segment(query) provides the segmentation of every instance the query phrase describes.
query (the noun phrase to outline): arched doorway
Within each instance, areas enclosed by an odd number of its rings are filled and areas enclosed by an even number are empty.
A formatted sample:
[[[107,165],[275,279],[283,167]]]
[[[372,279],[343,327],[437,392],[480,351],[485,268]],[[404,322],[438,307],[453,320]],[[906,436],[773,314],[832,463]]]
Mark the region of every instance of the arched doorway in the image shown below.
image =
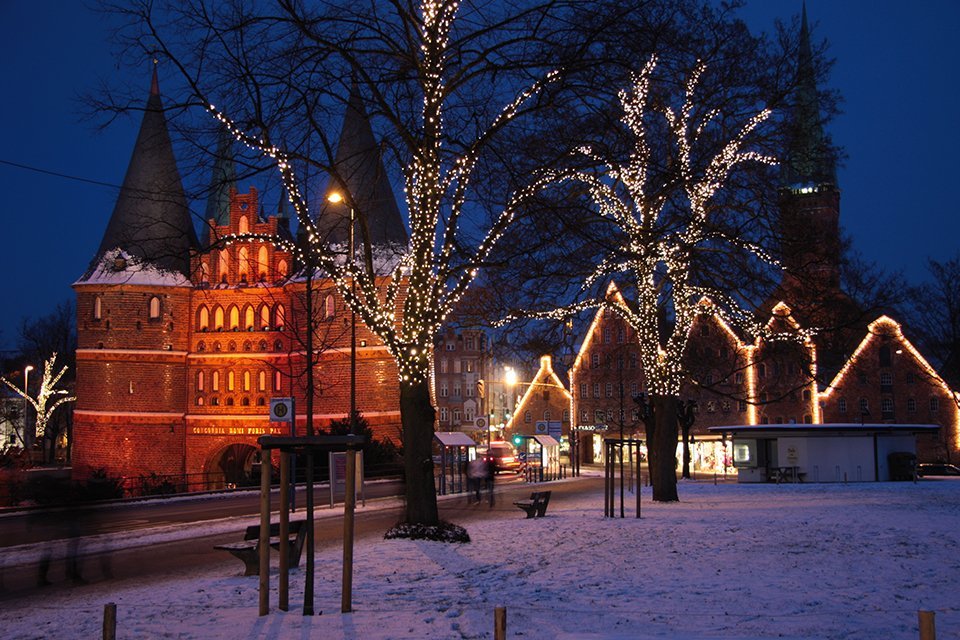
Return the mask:
[[[208,483],[211,488],[228,488],[246,486],[256,486],[259,482],[259,473],[254,472],[259,470],[260,453],[258,448],[248,444],[236,443],[227,446],[214,455],[208,468]]]

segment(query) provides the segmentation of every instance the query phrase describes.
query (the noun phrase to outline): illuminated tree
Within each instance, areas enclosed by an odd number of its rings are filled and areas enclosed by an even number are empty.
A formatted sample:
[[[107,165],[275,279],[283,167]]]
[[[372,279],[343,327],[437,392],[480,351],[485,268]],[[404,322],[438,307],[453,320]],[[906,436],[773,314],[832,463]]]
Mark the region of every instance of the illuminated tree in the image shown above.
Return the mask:
[[[717,109],[696,115],[696,91],[706,66],[699,63],[687,79],[682,103],[677,109],[665,101],[659,112],[663,119],[655,123],[651,113],[651,86],[657,59],[654,55],[634,78],[631,90],[622,92],[623,123],[633,142],[628,159],[622,162],[599,156],[587,147],[581,152],[604,168],[597,172],[578,170],[550,172],[555,184],[571,181],[584,185],[600,217],[609,223],[619,241],[583,283],[584,292],[611,278],[628,280],[634,297],[630,300],[612,286],[600,300],[589,300],[537,315],[560,318],[598,305],[615,311],[635,330],[640,347],[640,360],[649,398],[653,429],[648,429],[651,472],[655,501],[677,501],[675,474],[679,396],[686,374],[682,363],[692,322],[706,307],[698,303],[705,297],[713,301],[709,309],[733,324],[748,327],[754,335],[763,335],[769,340],[787,337],[770,335],[729,291],[710,285],[708,279],[699,277],[700,270],[721,247],[741,255],[741,259],[775,265],[774,259],[743,232],[736,233],[716,220],[724,211],[714,202],[734,168],[743,163],[774,164],[773,158],[745,149],[751,135],[771,114],[766,108],[747,120],[732,137],[725,138]],[[649,140],[648,129],[663,124],[671,145],[656,147],[667,155],[660,158]],[[719,146],[718,152],[704,153],[700,147]],[[669,167],[657,173],[656,167]]]
[[[61,379],[68,370],[68,366],[63,366],[59,371],[55,373],[57,354],[55,353],[45,361],[42,375],[36,397],[30,396],[28,388],[21,389],[5,378],[0,376],[0,380],[16,393],[32,405],[35,411],[36,421],[36,438],[42,442],[46,440],[48,426],[56,410],[63,404],[74,401],[76,397],[69,395],[68,390],[56,388]]]

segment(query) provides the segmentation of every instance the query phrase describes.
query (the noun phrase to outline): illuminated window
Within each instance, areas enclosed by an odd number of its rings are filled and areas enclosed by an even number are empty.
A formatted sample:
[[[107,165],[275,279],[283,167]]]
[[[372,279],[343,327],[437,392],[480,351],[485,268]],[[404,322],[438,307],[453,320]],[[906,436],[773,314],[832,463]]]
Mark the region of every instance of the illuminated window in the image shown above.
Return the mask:
[[[100,296],[96,296],[94,300],[93,311],[93,320],[102,320],[102,300]]]
[[[277,270],[278,278],[281,279],[287,277],[288,273],[288,265],[286,260],[280,259],[277,266]]]
[[[595,421],[599,424],[604,422],[605,418],[605,412],[602,410],[596,410],[595,413]]]
[[[198,396],[196,399],[196,405],[199,406],[203,406],[204,404],[204,400],[202,396]]]
[[[248,280],[249,264],[249,252],[247,246],[241,246],[238,250],[238,268],[240,280],[245,283]]]
[[[227,374],[227,391],[235,391],[235,376],[234,371],[230,370]]]
[[[280,371],[274,371],[274,391],[281,391],[282,387],[282,380]]]
[[[333,295],[327,294],[324,299],[324,319],[332,319],[335,314],[335,301]]]
[[[235,330],[239,328],[240,322],[240,316],[238,307],[235,305],[231,305],[229,312],[229,327],[231,330]]]
[[[210,316],[209,311],[205,305],[201,305],[198,310],[197,325],[199,330],[204,331],[209,330]]]
[[[274,317],[274,328],[277,330],[283,330],[285,323],[285,306],[279,303],[276,307]]]
[[[445,423],[448,421],[449,415],[448,409],[445,407],[441,407],[440,410],[440,421]]]
[[[251,388],[251,375],[249,371],[244,371],[243,376],[243,391],[249,392]]]
[[[227,249],[221,249],[218,255],[218,278],[222,283],[226,283],[229,275],[229,254]]]
[[[212,390],[216,392],[220,390],[220,375],[219,371],[213,371],[212,374]]]
[[[258,374],[258,391],[266,391],[266,372],[261,370]]]
[[[448,383],[445,381],[441,383],[440,390],[440,397],[446,398],[449,394],[449,390]]]
[[[155,296],[150,298],[149,303],[149,319],[158,319],[161,314],[160,305],[160,301],[159,297]]]
[[[197,374],[197,381],[196,383],[197,391],[203,391],[204,389],[205,376],[203,371],[199,371]]]
[[[241,234],[248,233],[249,229],[249,224],[247,216],[243,215],[239,217],[238,226],[238,232]]]
[[[214,311],[214,328],[219,331],[223,329],[224,323],[224,312],[222,308],[218,305]]]
[[[255,328],[255,315],[253,307],[251,305],[247,305],[244,310],[244,329],[250,331]]]
[[[268,271],[268,252],[265,245],[261,245],[258,251],[256,270],[259,280],[263,281],[266,279]]]

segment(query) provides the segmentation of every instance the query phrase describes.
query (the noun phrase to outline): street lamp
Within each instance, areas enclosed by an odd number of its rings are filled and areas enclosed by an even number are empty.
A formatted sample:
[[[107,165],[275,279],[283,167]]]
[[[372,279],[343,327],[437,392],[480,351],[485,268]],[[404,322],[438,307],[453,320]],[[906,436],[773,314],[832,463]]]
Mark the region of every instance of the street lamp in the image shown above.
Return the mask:
[[[351,433],[356,435],[356,426],[354,422],[354,416],[356,409],[356,330],[355,313],[351,305],[351,339],[350,362],[350,415]],[[350,209],[350,224],[348,238],[348,252],[349,260],[353,261],[355,252],[354,225],[355,211],[351,204]],[[344,197],[340,192],[334,191],[328,194],[327,201],[333,204],[339,204],[344,202]],[[355,295],[355,278],[351,278],[351,293]]]
[[[29,394],[28,387],[29,372],[35,369],[32,365],[26,365],[24,369],[24,387],[23,410],[23,436],[24,444],[28,449],[27,436],[28,432],[27,428],[28,412],[28,403],[27,398]],[[32,445],[35,435],[35,434],[30,437],[30,445]]]

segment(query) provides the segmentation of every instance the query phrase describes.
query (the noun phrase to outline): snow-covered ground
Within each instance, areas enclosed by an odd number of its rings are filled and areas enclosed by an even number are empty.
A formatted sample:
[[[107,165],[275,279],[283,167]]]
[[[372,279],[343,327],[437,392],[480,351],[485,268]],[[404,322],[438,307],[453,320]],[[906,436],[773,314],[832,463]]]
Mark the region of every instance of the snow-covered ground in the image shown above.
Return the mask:
[[[104,603],[116,602],[118,638],[353,638],[491,638],[495,606],[507,607],[507,637],[583,639],[671,638],[708,639],[733,638],[918,638],[917,610],[935,610],[938,638],[960,638],[960,482],[931,480],[918,483],[877,483],[850,485],[723,485],[682,483],[680,504],[652,504],[645,488],[642,519],[633,518],[634,497],[627,495],[627,519],[604,519],[601,492],[551,503],[546,518],[527,520],[520,511],[501,503],[488,519],[470,525],[471,544],[457,545],[418,541],[363,540],[355,547],[354,613],[340,614],[340,548],[317,549],[316,617],[301,616],[303,572],[293,571],[290,613],[276,611],[276,574],[272,575],[271,615],[258,617],[257,577],[239,577],[240,563],[227,556],[222,567],[146,584],[103,582],[5,604],[0,612],[0,636],[7,638],[99,638]]]

